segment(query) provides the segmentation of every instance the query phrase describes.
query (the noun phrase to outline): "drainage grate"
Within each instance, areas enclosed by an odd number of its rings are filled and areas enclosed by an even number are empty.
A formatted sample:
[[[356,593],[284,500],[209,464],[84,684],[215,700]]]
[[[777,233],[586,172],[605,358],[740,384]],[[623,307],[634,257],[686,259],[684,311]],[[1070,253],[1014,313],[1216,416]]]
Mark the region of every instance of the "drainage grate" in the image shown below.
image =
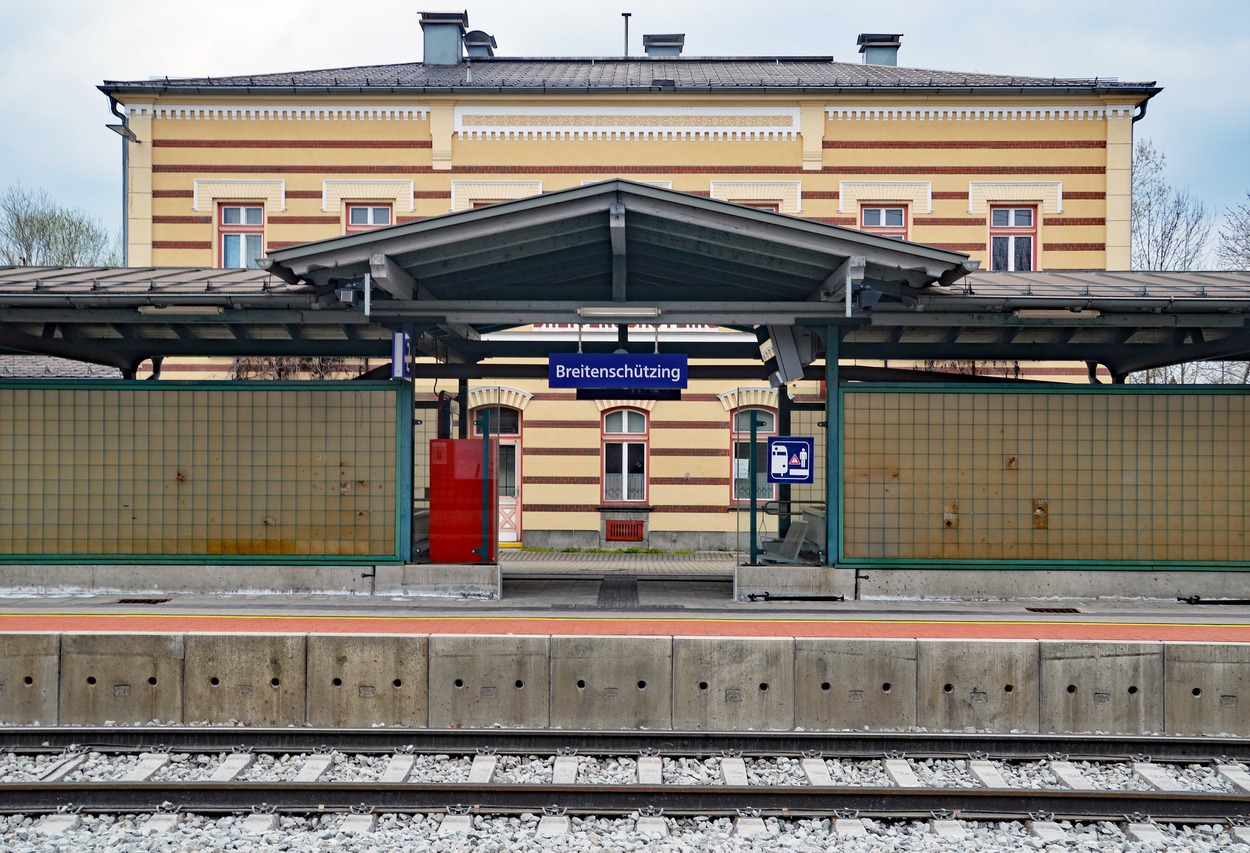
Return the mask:
[[[636,576],[620,575],[607,575],[602,580],[598,597],[597,606],[602,609],[633,609],[639,607],[638,586],[638,580]]]
[[[1026,611],[1030,612],[1039,613],[1070,614],[1081,613],[1078,609],[1074,608],[1058,607],[1054,608],[1040,607],[1025,607]]]
[[[605,541],[644,541],[644,526],[642,520],[606,520],[605,525]]]
[[[167,603],[172,599],[166,598],[125,598],[120,600],[116,603],[123,604],[138,604],[153,605]]]

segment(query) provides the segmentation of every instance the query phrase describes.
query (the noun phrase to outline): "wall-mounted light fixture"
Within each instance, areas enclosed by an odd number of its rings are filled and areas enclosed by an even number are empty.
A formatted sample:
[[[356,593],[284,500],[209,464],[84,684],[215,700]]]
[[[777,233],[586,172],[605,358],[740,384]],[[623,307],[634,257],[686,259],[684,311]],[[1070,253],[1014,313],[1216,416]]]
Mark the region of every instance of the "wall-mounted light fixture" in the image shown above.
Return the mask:
[[[1020,308],[1013,311],[1014,316],[1021,319],[1077,319],[1096,318],[1100,316],[1100,312],[1096,309],[1085,309],[1081,310],[1060,308],[1056,309],[1032,309]]]
[[[640,319],[651,318],[658,318],[661,314],[661,309],[657,307],[633,306],[582,306],[577,309],[577,314],[584,318]]]
[[[131,142],[139,142],[138,138],[130,128],[123,124],[109,124],[104,126]]]
[[[225,311],[222,305],[141,305],[136,308],[139,313],[149,315],[219,315]]]

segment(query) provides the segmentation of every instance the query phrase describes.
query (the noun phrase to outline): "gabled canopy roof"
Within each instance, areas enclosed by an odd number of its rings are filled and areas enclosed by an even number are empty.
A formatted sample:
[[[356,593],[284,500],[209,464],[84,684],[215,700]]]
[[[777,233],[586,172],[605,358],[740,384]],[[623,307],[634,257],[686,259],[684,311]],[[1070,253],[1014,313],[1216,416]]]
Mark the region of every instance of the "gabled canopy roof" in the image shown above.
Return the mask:
[[[1250,359],[1250,273],[970,273],[966,255],[625,181],[617,180],[281,250],[266,259],[267,270],[0,268],[0,352],[56,355],[132,369],[145,359],[168,356],[301,355],[388,356],[391,329],[419,332],[420,349],[466,365],[441,369],[462,374],[479,361],[535,358],[576,348],[576,343],[482,335],[530,323],[694,323],[746,329],[759,325],[838,326],[844,359],[907,359],[1062,360],[1103,363],[1115,374],[1196,359]],[[681,346],[693,358],[758,360],[758,346],[750,336],[714,335]],[[370,281],[370,314],[360,304],[367,273]],[[848,281],[856,296],[849,312],[845,298]],[[473,369],[490,376],[495,366]]]

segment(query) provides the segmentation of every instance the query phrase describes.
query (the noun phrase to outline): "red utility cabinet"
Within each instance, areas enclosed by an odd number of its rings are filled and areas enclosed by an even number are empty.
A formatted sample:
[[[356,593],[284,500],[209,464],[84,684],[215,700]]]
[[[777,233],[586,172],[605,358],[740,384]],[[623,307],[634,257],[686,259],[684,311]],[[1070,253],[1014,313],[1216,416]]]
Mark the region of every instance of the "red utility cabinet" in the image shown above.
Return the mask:
[[[481,439],[437,439],[430,442],[430,560],[435,563],[494,563],[496,559],[498,532],[498,495],[496,477],[497,442],[492,440],[486,446]],[[485,530],[486,554],[481,553]],[[488,458],[483,460],[484,449]]]

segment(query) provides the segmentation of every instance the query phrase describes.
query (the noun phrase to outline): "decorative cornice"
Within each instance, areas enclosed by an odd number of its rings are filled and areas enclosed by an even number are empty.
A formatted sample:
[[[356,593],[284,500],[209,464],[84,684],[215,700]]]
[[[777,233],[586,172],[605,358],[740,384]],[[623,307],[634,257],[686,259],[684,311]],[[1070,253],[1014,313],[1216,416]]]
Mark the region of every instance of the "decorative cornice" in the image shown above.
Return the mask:
[[[431,108],[427,105],[373,104],[369,105],[351,104],[318,104],[168,104],[129,104],[130,116],[172,120],[285,120],[290,121],[313,120],[416,120],[426,118]]]
[[[710,184],[710,197],[714,199],[743,203],[777,203],[779,212],[792,215],[801,213],[802,196],[801,191],[801,182],[797,181],[788,182],[713,181]]]
[[[1046,182],[969,182],[968,212],[974,214],[983,214],[987,212],[989,202],[1035,202],[1040,204],[1043,214],[1062,214],[1063,200],[1062,182],[1054,181]]]
[[[522,180],[518,181],[451,181],[451,211],[455,212],[472,208],[475,202],[496,202],[530,197],[542,194],[542,181]]]
[[[603,412],[611,409],[626,408],[640,409],[649,412],[653,411],[656,401],[652,400],[595,400],[599,412]]]
[[[193,211],[211,210],[217,201],[264,199],[266,210],[270,212],[285,212],[285,180],[207,179],[195,179],[193,193]]]
[[[737,388],[716,396],[727,413],[739,408],[748,407],[755,407],[776,409],[778,405],[778,392],[774,387],[755,387]]]
[[[798,138],[802,130],[799,108],[781,107],[686,106],[666,107],[651,105],[625,106],[500,106],[456,106],[454,118],[454,131],[460,139],[479,140],[513,139],[576,140],[580,141],[714,140],[788,141]]]
[[[533,397],[533,394],[513,387],[496,385],[475,388],[470,391],[468,397],[468,406],[470,410],[484,406],[503,406],[524,411]]]
[[[324,180],[323,185],[321,210],[328,212],[341,212],[343,200],[393,200],[397,212],[414,210],[414,183],[410,180],[380,181],[364,180]]]
[[[830,120],[853,121],[1064,121],[1120,119],[1130,118],[1137,108],[1130,104],[1108,105],[1039,105],[1035,106],[965,105],[927,104],[864,105],[848,104],[826,106],[826,115]]]
[[[841,181],[839,189],[839,213],[857,213],[859,203],[865,201],[906,203],[910,205],[912,213],[927,214],[932,213],[932,183],[927,181]]]

